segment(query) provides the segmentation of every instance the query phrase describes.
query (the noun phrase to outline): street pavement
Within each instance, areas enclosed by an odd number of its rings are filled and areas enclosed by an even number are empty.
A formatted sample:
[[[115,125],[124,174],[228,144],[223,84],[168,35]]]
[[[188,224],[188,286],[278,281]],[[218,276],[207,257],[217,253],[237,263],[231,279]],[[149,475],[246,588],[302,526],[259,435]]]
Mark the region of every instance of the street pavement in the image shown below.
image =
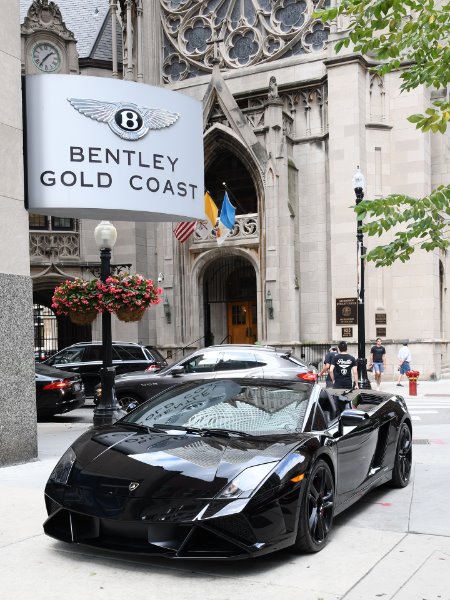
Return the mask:
[[[204,561],[172,561],[110,553],[57,542],[43,534],[42,525],[46,517],[43,496],[45,483],[56,462],[68,446],[92,424],[92,408],[83,408],[38,424],[39,458],[35,462],[0,468],[0,565],[1,597],[23,600],[78,600],[85,596],[111,600],[122,598],[169,600],[272,600],[277,597],[289,600],[450,600],[450,399],[450,381],[419,382],[417,396],[408,396],[408,382],[402,389],[391,383],[382,383],[382,390],[400,393],[405,396],[413,418],[413,440],[414,462],[411,484],[402,490],[379,487],[336,519],[331,541],[319,554],[297,555],[288,550],[255,560],[227,563]]]

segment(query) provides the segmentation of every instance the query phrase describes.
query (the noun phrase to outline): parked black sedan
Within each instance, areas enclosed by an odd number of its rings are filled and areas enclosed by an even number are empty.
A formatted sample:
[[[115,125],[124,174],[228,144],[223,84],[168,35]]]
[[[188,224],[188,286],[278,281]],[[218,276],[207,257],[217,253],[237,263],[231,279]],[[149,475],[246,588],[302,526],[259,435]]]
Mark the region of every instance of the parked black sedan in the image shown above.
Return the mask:
[[[363,390],[339,395],[336,390],[323,390],[316,384],[262,379],[219,379],[212,381],[190,382],[174,388],[139,406],[115,424],[89,430],[68,449],[52,472],[44,491],[48,517],[44,525],[44,533],[59,540],[113,550],[172,558],[198,558],[237,559],[260,555],[287,547],[300,551],[315,552],[321,550],[329,540],[334,517],[371,489],[386,482],[401,488],[409,483],[412,460],[412,424],[404,400],[396,395]]]
[[[183,358],[174,364],[157,372],[151,372],[149,368],[144,372],[129,373],[117,376],[115,380],[115,389],[118,402],[121,407],[125,409],[130,405],[135,405],[153,397],[160,392],[173,386],[192,381],[201,377],[205,379],[244,377],[272,379],[285,379],[293,381],[316,381],[317,377],[316,371],[312,366],[308,366],[289,352],[277,350],[273,347],[252,345],[224,344],[200,349]],[[101,386],[97,385],[94,394],[94,402],[98,404],[101,394]]]
[[[41,364],[35,364],[36,398],[37,418],[41,419],[70,411],[83,406],[86,398],[83,384],[80,375],[68,372]]]

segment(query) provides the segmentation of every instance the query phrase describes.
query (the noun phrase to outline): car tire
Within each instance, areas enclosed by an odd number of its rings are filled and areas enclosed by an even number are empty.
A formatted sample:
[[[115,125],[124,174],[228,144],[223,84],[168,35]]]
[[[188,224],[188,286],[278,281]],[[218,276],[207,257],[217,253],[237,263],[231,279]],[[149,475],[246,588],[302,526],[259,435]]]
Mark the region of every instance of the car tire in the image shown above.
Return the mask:
[[[411,430],[407,423],[403,423],[400,428],[397,440],[396,454],[392,474],[391,486],[397,488],[403,488],[407,486],[410,479],[412,464],[412,435]]]
[[[131,393],[123,393],[119,395],[118,394],[117,399],[118,403],[121,409],[125,411],[128,409],[131,404],[140,404],[142,403],[142,399],[135,395]]]
[[[297,535],[293,550],[301,552],[313,553],[319,551],[327,544],[333,521],[335,492],[333,476],[330,468],[324,460],[318,460],[313,466],[307,480],[300,510]]]

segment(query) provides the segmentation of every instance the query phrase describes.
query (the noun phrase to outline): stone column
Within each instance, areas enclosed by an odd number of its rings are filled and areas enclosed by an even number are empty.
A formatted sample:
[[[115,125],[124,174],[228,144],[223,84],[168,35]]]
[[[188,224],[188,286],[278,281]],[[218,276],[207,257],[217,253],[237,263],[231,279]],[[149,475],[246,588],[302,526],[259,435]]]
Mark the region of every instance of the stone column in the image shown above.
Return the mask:
[[[153,85],[160,85],[162,80],[161,74],[162,58],[162,31],[160,1],[144,3],[142,18],[142,29],[143,33],[142,42],[142,54],[143,60],[142,69],[144,82]]]
[[[110,6],[112,34],[112,78],[118,78],[118,67],[117,44],[117,4],[116,0],[110,0]]]
[[[331,59],[327,64],[328,69],[329,103],[329,209],[331,226],[330,239],[331,254],[330,258],[331,276],[332,327],[333,339],[341,339],[342,335],[341,326],[336,326],[335,302],[336,298],[355,298],[357,294],[357,279],[358,269],[356,247],[357,220],[353,208],[355,201],[355,195],[352,184],[352,178],[358,164],[367,177],[366,132],[366,86],[367,82],[365,65],[355,56],[350,59]],[[353,324],[353,338],[348,339],[349,344],[357,341],[357,326]]]
[[[262,297],[264,301],[269,290],[272,297],[274,318],[270,320],[266,310],[267,341],[272,344],[289,342],[298,337],[298,304],[295,300],[294,274],[294,228],[289,206],[288,161],[285,134],[283,128],[283,102],[278,96],[277,91],[270,90],[265,112],[266,140],[266,148],[270,157],[266,174],[265,217],[266,270],[262,288]]]
[[[143,13],[143,9],[142,0],[138,0],[137,3],[137,58],[137,81],[141,83],[143,82],[143,71],[142,42],[142,29]]]
[[[126,0],[126,11],[125,15],[126,29],[126,36],[124,40],[126,51],[126,64],[124,64],[124,73],[125,79],[129,80],[133,80],[133,52],[134,32],[132,12],[132,0]]]
[[[24,207],[23,147],[21,83],[21,46],[19,22],[19,0],[11,0],[0,21],[0,67],[4,77],[2,89],[2,117],[0,121],[0,335],[2,349],[0,356],[0,466],[31,460],[37,456],[37,437],[34,368],[32,285],[30,275],[29,252],[28,215]]]

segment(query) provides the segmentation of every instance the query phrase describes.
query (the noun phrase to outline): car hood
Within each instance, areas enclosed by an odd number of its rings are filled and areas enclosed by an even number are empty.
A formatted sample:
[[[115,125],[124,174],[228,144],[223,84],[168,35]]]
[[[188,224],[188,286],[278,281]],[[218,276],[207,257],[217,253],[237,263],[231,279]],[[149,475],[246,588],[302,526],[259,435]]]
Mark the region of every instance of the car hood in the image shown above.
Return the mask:
[[[128,495],[130,483],[139,483],[133,497],[174,498],[181,497],[211,498],[215,496],[244,469],[257,465],[279,461],[300,443],[298,437],[256,438],[216,437],[182,433],[177,434],[137,432],[125,427],[116,426],[108,429],[92,430],[72,445],[78,458],[70,480],[74,485],[105,488],[111,485],[122,488],[124,495]]]

